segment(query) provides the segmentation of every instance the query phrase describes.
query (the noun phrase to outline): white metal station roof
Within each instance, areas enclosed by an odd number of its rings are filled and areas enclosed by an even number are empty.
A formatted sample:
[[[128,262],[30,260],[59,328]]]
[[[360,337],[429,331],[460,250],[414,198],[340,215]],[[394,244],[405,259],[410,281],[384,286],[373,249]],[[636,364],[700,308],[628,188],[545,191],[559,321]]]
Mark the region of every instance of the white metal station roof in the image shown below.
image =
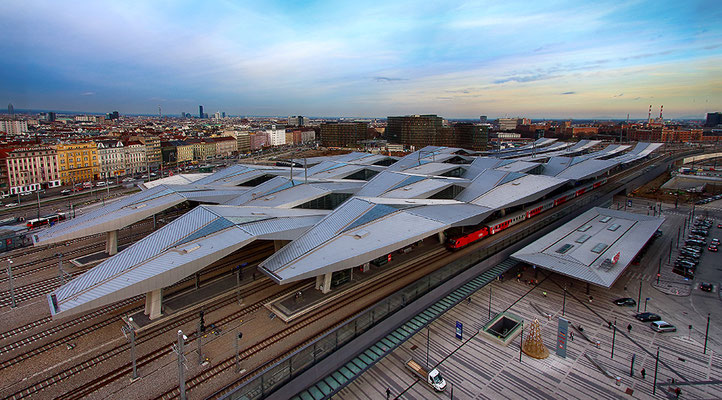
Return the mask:
[[[553,176],[529,174],[542,169],[540,163],[475,156],[470,164],[454,164],[468,159],[462,149],[430,146],[408,155],[389,167],[370,165],[384,158],[357,152],[320,159],[304,174],[303,168],[294,168],[292,180],[290,168],[255,165],[237,165],[204,177],[188,185],[158,185],[37,233],[34,238],[36,244],[51,243],[118,229],[184,201],[221,204],[217,206],[200,206],[141,240],[55,291],[59,306],[54,315],[75,313],[170,285],[257,239],[294,240],[261,264],[260,269],[278,282],[286,283],[359,265],[453,226],[477,225],[500,209],[531,203],[575,179],[585,178],[610,166],[644,157],[659,146],[640,143],[631,154],[602,162],[594,158],[574,157]],[[331,211],[293,208],[329,194],[344,194],[352,196]],[[367,182],[345,178],[365,168],[380,172]],[[457,168],[463,168],[462,178],[437,176]],[[552,144],[554,140],[545,139],[536,144]],[[346,196],[337,196],[335,201],[342,201]],[[433,199],[440,194],[448,199]],[[259,184],[263,177],[273,176]]]
[[[279,283],[283,284],[359,265],[437,233],[461,221],[476,217],[480,220],[491,214],[492,210],[452,200],[405,200],[355,197],[346,202],[301,236],[261,263],[260,268]]]
[[[166,226],[144,238],[53,292],[57,299],[58,308],[50,307],[53,315],[72,315],[173,284],[226,256],[257,239],[278,240],[293,240],[328,213],[324,210],[286,209],[254,207],[199,206]]]
[[[610,288],[665,220],[663,217],[656,217],[597,207],[586,212],[510,256],[516,260],[524,262],[604,287]],[[618,253],[618,261],[614,261]]]

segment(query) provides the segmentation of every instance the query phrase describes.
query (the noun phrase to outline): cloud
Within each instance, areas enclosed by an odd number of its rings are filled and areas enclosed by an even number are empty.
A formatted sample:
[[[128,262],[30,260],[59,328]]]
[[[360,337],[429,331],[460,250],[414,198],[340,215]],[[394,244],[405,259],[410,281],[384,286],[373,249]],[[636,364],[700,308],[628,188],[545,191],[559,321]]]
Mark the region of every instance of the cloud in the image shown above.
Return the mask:
[[[517,82],[521,83],[530,82],[555,78],[557,77],[557,75],[541,74],[537,74],[533,75],[519,76],[514,76],[506,78],[500,79],[494,81],[495,84],[501,84],[509,82]]]
[[[81,93],[81,96],[92,96],[96,94],[97,93],[90,91],[85,92]]]
[[[574,91],[569,91],[561,93],[561,95],[569,95],[576,94],[576,92]]]
[[[409,79],[402,78],[388,77],[380,76],[376,76],[372,79],[378,82],[387,82],[400,81],[407,80]]]

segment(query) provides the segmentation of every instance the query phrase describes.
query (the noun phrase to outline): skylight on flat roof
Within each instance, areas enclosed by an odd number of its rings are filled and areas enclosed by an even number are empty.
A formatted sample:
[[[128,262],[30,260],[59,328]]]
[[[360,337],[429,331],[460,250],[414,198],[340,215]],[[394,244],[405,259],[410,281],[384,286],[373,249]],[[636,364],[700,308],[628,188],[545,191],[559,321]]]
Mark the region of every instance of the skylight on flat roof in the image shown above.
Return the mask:
[[[577,229],[577,231],[584,232],[590,229],[592,226],[591,224],[587,224]]]
[[[620,226],[622,225],[614,223],[616,224],[613,224],[607,228],[607,229],[611,231],[615,231],[620,227],[622,227]]]
[[[572,244],[564,244],[564,245],[557,249],[556,252],[562,254],[564,254],[570,250],[573,246]]]
[[[608,246],[607,244],[603,243],[598,243],[598,244],[594,246],[591,250],[593,252],[598,254],[604,251]]]
[[[587,241],[590,237],[591,239],[591,235],[586,234],[582,234],[578,239],[577,238],[575,242],[579,243],[583,243]]]
[[[606,216],[601,219],[600,218],[600,222],[605,223],[609,222],[612,218],[613,217],[607,216]]]

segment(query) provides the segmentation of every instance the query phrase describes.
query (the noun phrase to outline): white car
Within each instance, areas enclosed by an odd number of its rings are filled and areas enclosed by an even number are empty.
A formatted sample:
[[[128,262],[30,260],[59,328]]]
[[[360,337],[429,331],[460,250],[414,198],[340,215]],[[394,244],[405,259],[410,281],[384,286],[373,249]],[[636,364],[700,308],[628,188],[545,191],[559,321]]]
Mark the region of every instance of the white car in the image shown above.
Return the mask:
[[[6,207],[12,207],[18,205],[17,203],[9,203],[4,206]]]
[[[96,184],[96,188],[97,187],[105,186],[106,184],[106,182],[100,181],[102,182],[97,182]]]
[[[650,324],[651,329],[658,332],[673,332],[677,331],[675,326],[664,321],[655,321]]]
[[[134,179],[129,177],[125,178],[121,181],[124,182],[129,182],[134,181]]]

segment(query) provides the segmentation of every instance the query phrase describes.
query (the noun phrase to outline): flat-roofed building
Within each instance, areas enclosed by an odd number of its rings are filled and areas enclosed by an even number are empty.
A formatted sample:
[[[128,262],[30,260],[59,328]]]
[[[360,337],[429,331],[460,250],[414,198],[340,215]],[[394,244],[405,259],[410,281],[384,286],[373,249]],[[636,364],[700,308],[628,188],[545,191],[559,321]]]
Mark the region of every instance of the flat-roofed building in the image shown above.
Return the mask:
[[[603,287],[610,288],[664,222],[664,218],[595,207],[513,254],[510,258]]]
[[[367,139],[367,134],[368,124],[364,122],[332,122],[330,123],[323,123],[320,127],[321,145],[327,147],[358,147],[360,141]]]
[[[45,185],[59,180],[59,173],[57,161],[57,154],[56,150],[50,147],[19,147],[8,152],[5,160],[5,168],[7,172],[7,183],[10,194],[38,190]]]
[[[64,184],[69,184],[90,181],[98,177],[100,170],[100,164],[97,153],[97,145],[92,141],[87,142],[70,142],[58,144],[56,148],[57,153],[58,165],[60,172],[60,178]]]

